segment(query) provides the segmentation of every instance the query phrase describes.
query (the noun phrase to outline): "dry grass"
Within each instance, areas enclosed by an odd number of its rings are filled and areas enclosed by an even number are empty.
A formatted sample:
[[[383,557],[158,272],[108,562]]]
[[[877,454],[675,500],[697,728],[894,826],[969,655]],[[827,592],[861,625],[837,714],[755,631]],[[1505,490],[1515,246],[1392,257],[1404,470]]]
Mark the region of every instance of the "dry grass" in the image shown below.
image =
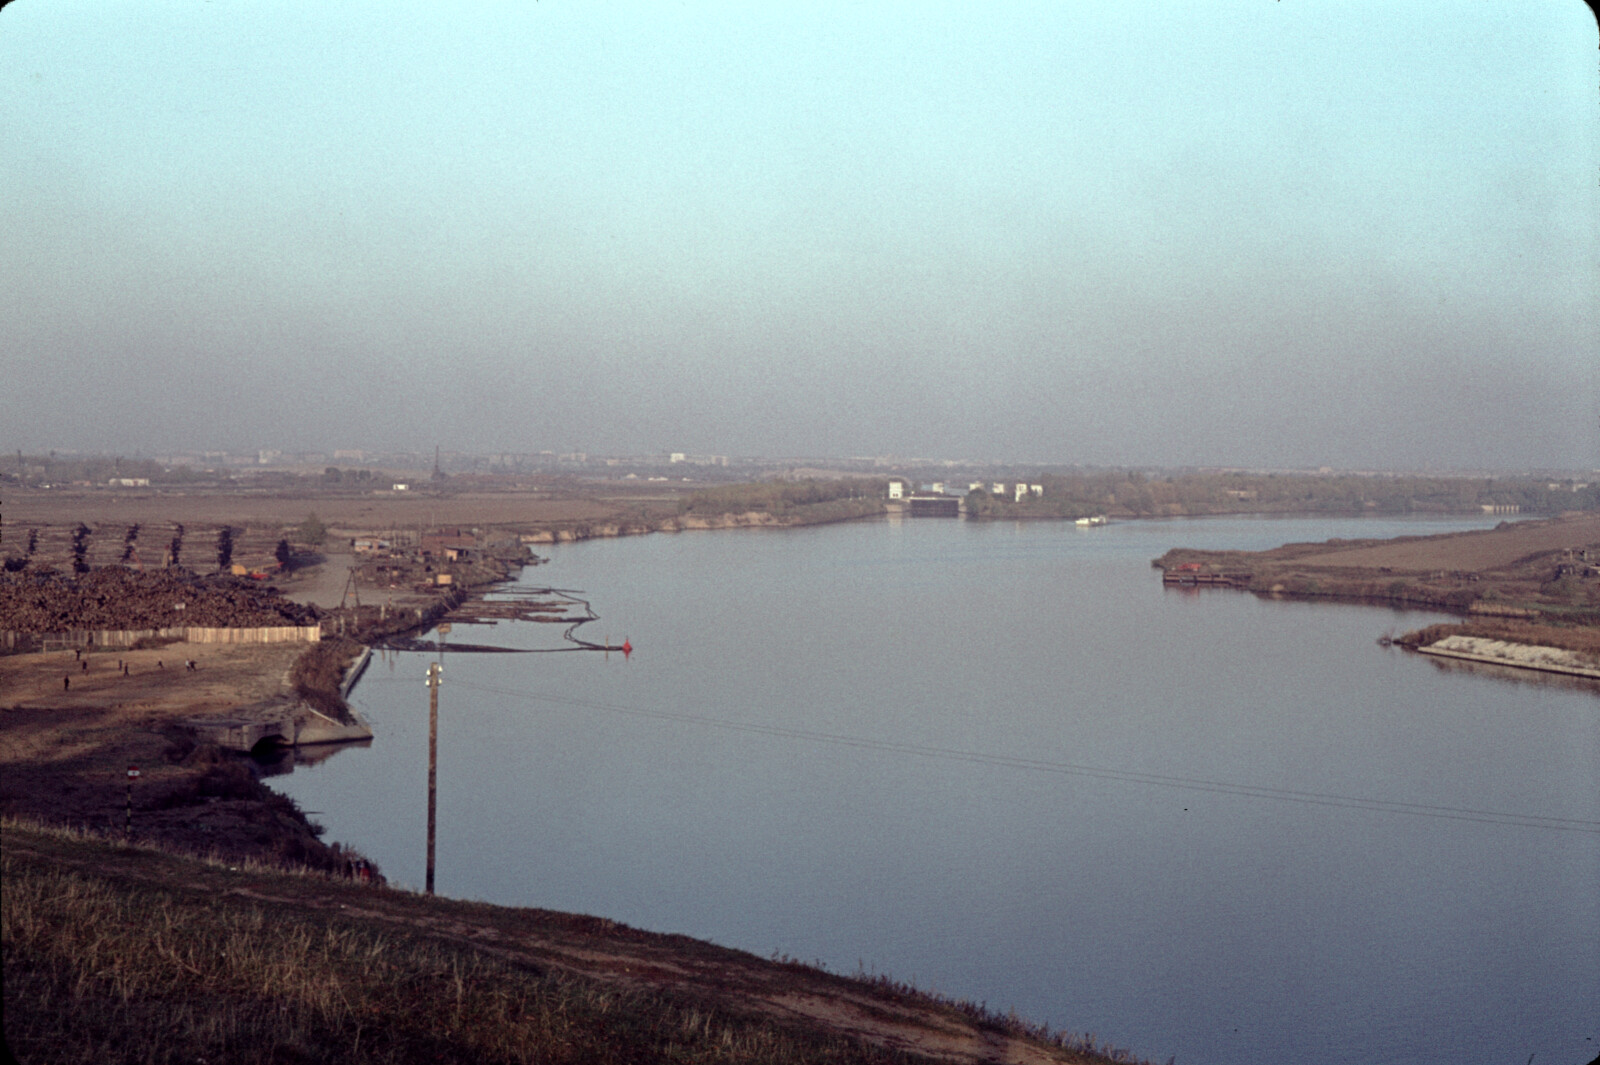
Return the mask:
[[[704,1061],[894,1060],[896,1056],[823,1043],[783,1032],[770,1022],[733,1017],[649,992],[628,992],[562,973],[499,961],[484,954],[401,932],[375,930],[355,920],[300,915],[285,907],[196,895],[16,860],[4,855],[5,905],[0,914],[7,1042],[20,1061],[37,1062],[321,1062]]]
[[[356,640],[340,637],[320,641],[312,645],[296,659],[290,675],[291,683],[299,696],[320,712],[345,723],[353,722],[348,704],[339,694],[345,670],[360,653],[363,645]]]
[[[887,1013],[921,1016],[924,1030],[948,1035],[965,1009],[874,981],[831,976],[806,967],[776,964],[680,937],[655,936],[602,920],[423,897],[255,865],[208,861],[8,820],[0,824],[5,1038],[18,1059],[32,1063],[100,1062],[463,1062],[907,1062],[928,1060],[820,1020],[774,1010],[756,989],[773,984],[813,1001],[852,999]],[[1022,1039],[1006,1045],[1003,1061],[1127,1061],[1063,1050],[1060,1038],[1034,1041],[1025,1022],[985,1015],[977,1027]],[[1003,1060],[986,1052],[963,1060]],[[574,969],[573,958],[599,971]]]

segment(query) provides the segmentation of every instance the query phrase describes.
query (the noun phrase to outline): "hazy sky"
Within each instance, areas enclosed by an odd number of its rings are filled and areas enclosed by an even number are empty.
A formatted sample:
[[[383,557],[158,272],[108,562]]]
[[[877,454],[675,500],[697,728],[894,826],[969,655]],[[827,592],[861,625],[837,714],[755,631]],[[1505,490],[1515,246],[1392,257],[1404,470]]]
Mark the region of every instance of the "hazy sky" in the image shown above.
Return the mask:
[[[0,448],[233,448],[663,451],[830,456],[890,454],[1030,462],[1439,468],[1600,467],[1600,60],[1595,19],[1579,0],[1364,3],[1283,0],[1014,4],[452,4],[16,0],[0,11]]]

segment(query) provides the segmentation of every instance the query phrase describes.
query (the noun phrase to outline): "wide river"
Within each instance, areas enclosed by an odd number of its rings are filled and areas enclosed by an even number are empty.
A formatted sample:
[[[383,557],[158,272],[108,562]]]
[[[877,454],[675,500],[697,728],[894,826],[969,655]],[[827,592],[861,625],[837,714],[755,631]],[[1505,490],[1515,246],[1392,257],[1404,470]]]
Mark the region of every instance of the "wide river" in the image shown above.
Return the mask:
[[[924,519],[802,529],[657,535],[559,546],[519,584],[580,590],[602,617],[579,634],[633,644],[634,653],[451,654],[448,641],[532,648],[561,647],[560,625],[456,625],[446,640],[440,707],[438,890],[444,895],[589,913],[848,972],[879,973],[1182,1065],[1221,1063],[1588,1063],[1600,1050],[1600,694],[1593,685],[1455,667],[1377,645],[1377,637],[1437,619],[1368,606],[1265,601],[1237,591],[1166,591],[1148,561],[1172,546],[1259,549],[1293,541],[1432,533],[1489,525],[1494,521],[1228,518],[1109,525],[993,524]],[[375,660],[352,698],[376,730],[373,743],[271,781],[403,886],[424,882],[429,654],[390,654]]]

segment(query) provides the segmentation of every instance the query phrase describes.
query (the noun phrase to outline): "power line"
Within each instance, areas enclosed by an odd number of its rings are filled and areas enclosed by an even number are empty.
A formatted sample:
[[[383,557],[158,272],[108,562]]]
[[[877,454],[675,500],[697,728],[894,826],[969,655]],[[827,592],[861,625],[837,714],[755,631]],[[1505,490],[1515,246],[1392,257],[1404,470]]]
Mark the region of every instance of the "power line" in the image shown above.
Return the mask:
[[[885,740],[776,725],[732,721],[695,714],[641,708],[580,698],[458,681],[458,687],[533,702],[543,702],[624,715],[863,749],[1032,771],[1298,803],[1521,827],[1600,834],[1600,820],[1565,818],[1380,799],[1148,773],[898,741]]]

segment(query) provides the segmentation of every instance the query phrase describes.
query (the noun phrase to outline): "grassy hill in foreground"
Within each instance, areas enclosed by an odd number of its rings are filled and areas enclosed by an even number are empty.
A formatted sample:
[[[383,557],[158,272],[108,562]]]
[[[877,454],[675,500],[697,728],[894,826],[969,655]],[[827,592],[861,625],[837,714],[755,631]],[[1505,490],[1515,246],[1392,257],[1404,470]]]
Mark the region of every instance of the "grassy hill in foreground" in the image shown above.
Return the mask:
[[[0,826],[3,881],[4,1035],[20,1062],[465,1062],[904,1062],[927,1061],[1086,1062],[1129,1061],[1129,1055],[890,983],[884,979],[847,978],[790,962],[766,960],[692,939],[641,932],[604,919],[435,898],[259,866],[238,866],[7,819]]]

